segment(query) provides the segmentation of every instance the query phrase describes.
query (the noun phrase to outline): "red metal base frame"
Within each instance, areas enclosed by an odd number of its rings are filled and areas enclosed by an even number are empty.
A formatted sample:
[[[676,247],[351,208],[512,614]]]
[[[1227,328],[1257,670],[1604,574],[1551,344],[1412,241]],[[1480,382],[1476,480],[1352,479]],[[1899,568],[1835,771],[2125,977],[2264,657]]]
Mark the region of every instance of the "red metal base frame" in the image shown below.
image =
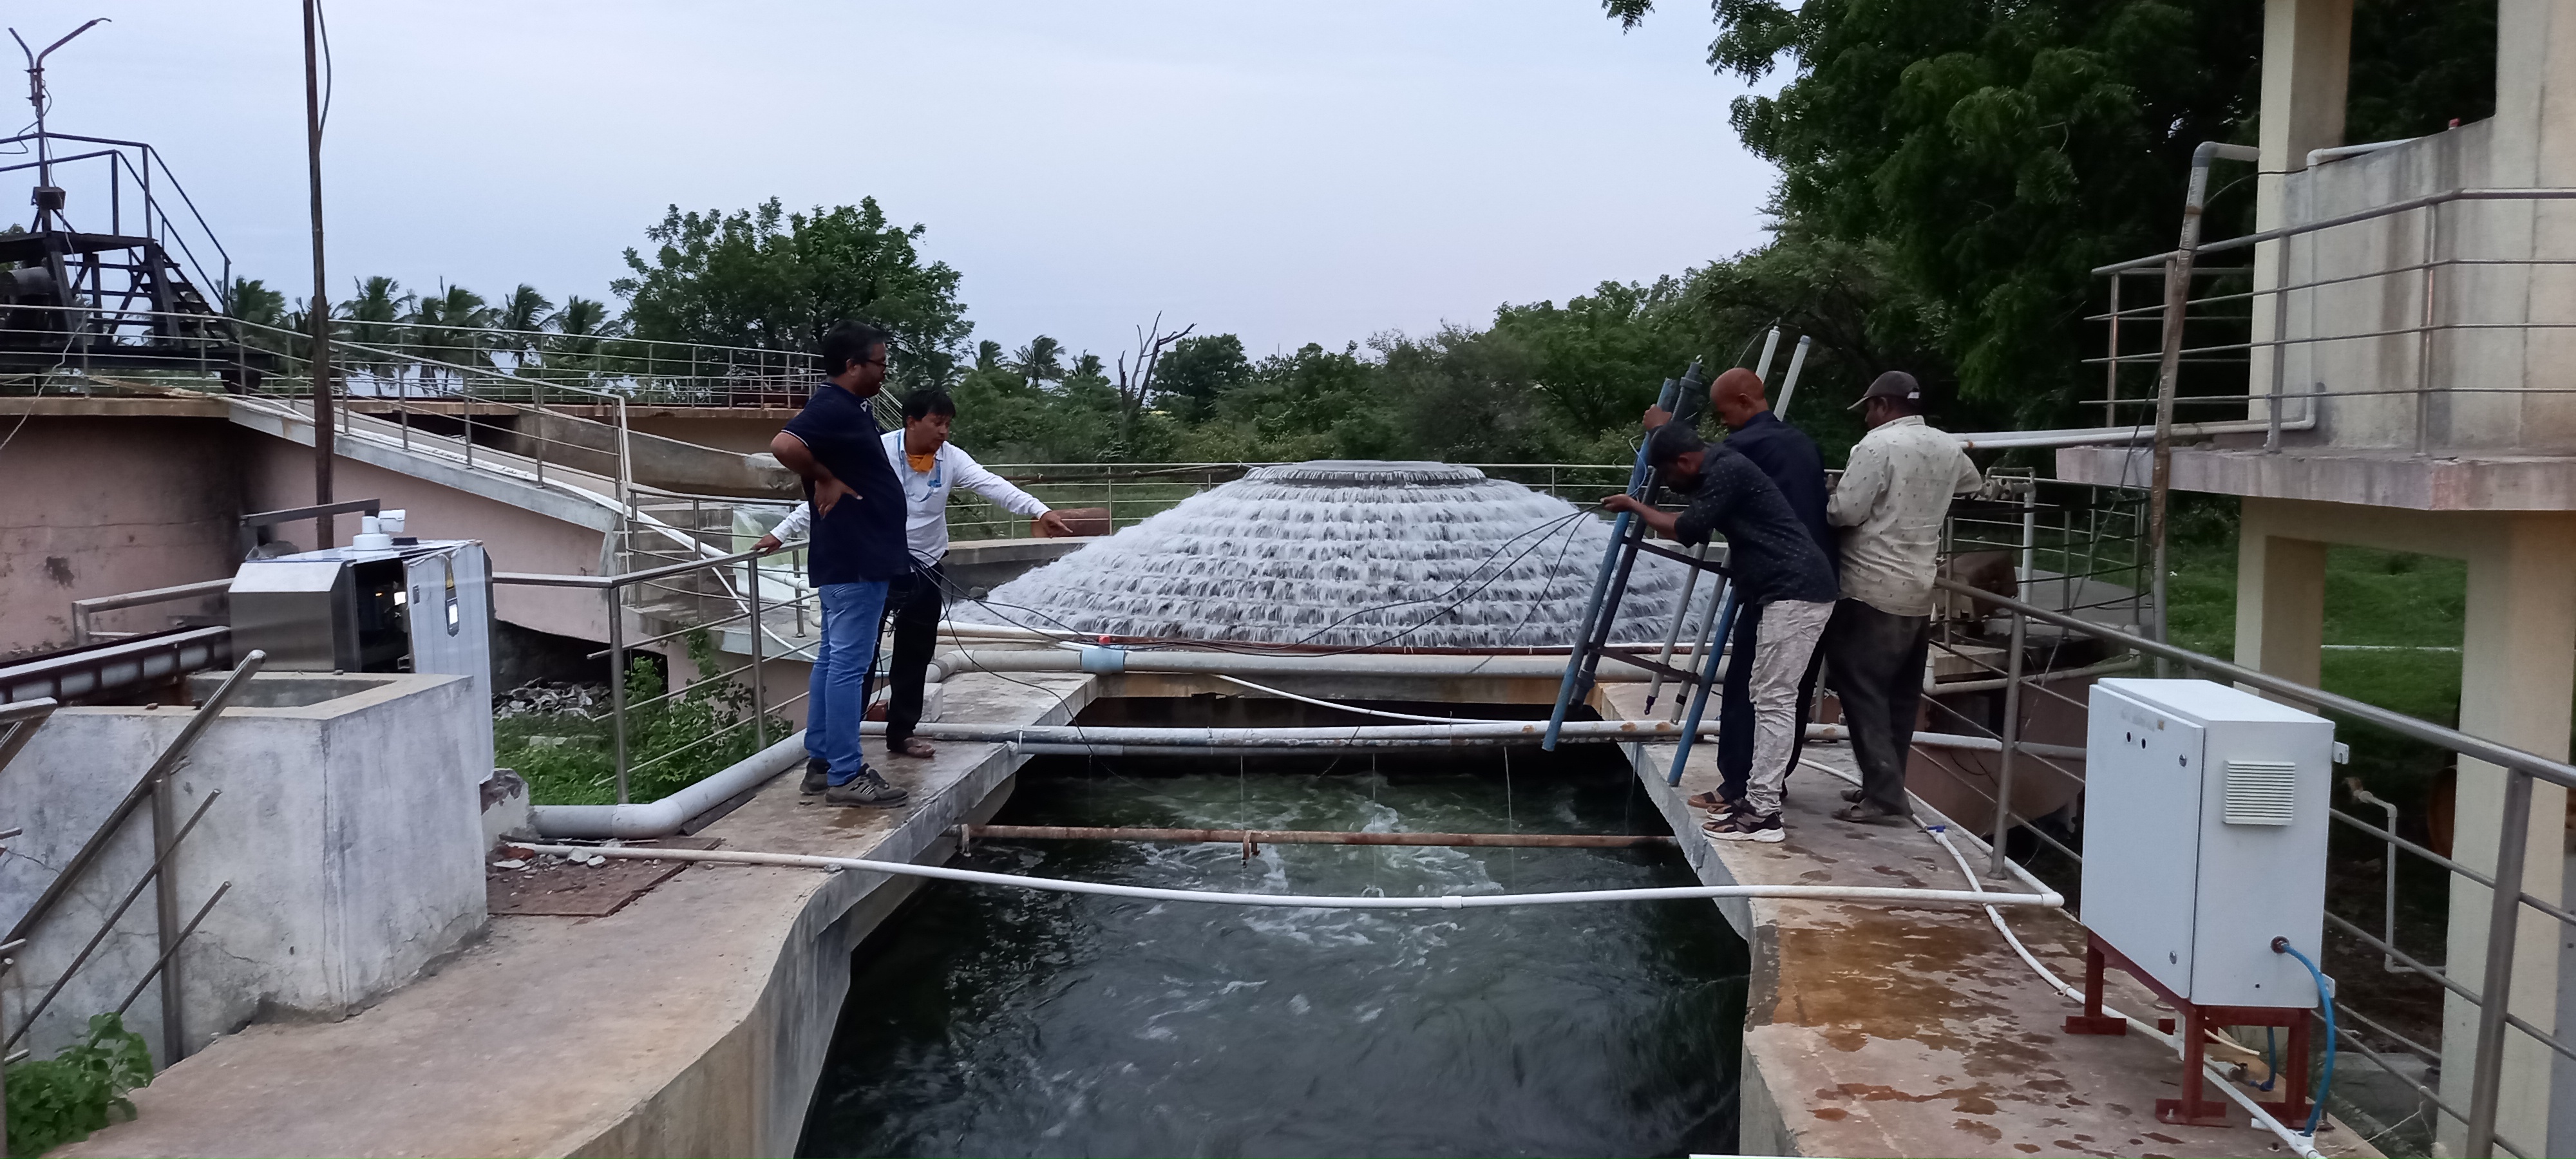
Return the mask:
[[[2116,964],[2181,1012],[2183,1050],[2182,1099],[2158,1099],[2154,1109],[2158,1121],[2173,1125],[2232,1126],[2229,1103],[2224,1097],[2210,1098],[2204,1068],[2206,1031],[2219,1027],[2250,1026],[2280,1027],[2289,1031],[2280,1070],[2272,1077],[2281,1100],[2257,1104],[2282,1122],[2301,1122],[2309,1115],[2308,1084],[2309,1012],[2306,1008],[2200,1005],[2184,1000],[2088,931],[2087,941],[2084,1014],[2067,1018],[2063,1029],[2070,1034],[2126,1035],[2128,1021],[2102,1013],[2105,969]],[[2173,1019],[2158,1019],[2159,1030],[2173,1033]]]

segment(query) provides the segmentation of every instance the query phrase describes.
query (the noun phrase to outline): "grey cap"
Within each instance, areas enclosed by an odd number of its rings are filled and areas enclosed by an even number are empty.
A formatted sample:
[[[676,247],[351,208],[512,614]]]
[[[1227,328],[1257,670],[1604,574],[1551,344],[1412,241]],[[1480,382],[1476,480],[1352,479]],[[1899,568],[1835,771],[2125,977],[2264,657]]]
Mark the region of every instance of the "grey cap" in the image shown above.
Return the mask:
[[[1912,375],[1901,371],[1888,371],[1879,375],[1849,409],[1860,410],[1869,399],[1882,397],[1899,398],[1919,402],[1923,397],[1918,382]]]

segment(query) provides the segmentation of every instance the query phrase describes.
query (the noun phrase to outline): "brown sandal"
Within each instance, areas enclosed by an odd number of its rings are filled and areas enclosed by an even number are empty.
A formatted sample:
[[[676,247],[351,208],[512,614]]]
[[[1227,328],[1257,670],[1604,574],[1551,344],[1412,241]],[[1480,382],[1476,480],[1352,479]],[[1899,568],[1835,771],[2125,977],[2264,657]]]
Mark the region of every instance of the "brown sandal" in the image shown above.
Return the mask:
[[[1719,813],[1732,813],[1735,808],[1735,802],[1725,799],[1714,791],[1703,791],[1686,799],[1686,805],[1704,810]]]
[[[925,759],[935,757],[936,748],[928,741],[919,737],[907,737],[897,746],[893,746],[893,754],[899,756]]]

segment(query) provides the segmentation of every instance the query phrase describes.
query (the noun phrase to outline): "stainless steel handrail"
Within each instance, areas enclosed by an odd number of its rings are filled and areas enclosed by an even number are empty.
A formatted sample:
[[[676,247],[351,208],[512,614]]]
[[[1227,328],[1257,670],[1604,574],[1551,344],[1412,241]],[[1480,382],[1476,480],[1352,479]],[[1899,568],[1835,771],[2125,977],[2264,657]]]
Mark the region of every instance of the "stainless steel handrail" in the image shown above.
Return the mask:
[[[2148,638],[2107,628],[1940,577],[1935,586],[1997,607],[2154,656],[2184,664],[2241,685],[2349,717],[2502,769],[2507,776],[2490,897],[2483,983],[2473,991],[2446,973],[2431,971],[2355,926],[2345,931],[2415,966],[2478,1009],[2465,1151],[2470,1155],[2492,1156],[2498,1144],[2496,1121],[2501,1091],[2505,1030],[2516,1029],[2562,1055],[2576,1059],[2576,1051],[2508,1010],[2520,910],[2530,899],[2526,866],[2534,780],[2576,789],[2576,766]],[[2552,917],[2566,913],[2551,905]]]

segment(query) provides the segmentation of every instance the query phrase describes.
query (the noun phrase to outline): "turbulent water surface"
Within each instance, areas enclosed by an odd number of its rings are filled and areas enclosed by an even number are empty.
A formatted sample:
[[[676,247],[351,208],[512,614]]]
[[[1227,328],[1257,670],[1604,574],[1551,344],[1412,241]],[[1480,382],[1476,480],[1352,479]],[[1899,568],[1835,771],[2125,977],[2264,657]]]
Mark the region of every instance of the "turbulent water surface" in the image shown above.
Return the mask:
[[[1731,1146],[1745,950],[1706,901],[1422,913],[1251,909],[1143,902],[935,883],[865,943],[801,1146],[808,1155],[1380,1155],[1673,1154]],[[1252,764],[1037,761],[1026,770],[1004,823],[1450,831],[1661,832],[1620,766],[1521,755],[1508,782],[1498,756],[1457,763]],[[1674,851],[1266,846],[1247,864],[1239,847],[1081,843],[983,844],[960,864],[1030,874],[1173,887],[1328,894],[1544,891],[1695,883]]]

